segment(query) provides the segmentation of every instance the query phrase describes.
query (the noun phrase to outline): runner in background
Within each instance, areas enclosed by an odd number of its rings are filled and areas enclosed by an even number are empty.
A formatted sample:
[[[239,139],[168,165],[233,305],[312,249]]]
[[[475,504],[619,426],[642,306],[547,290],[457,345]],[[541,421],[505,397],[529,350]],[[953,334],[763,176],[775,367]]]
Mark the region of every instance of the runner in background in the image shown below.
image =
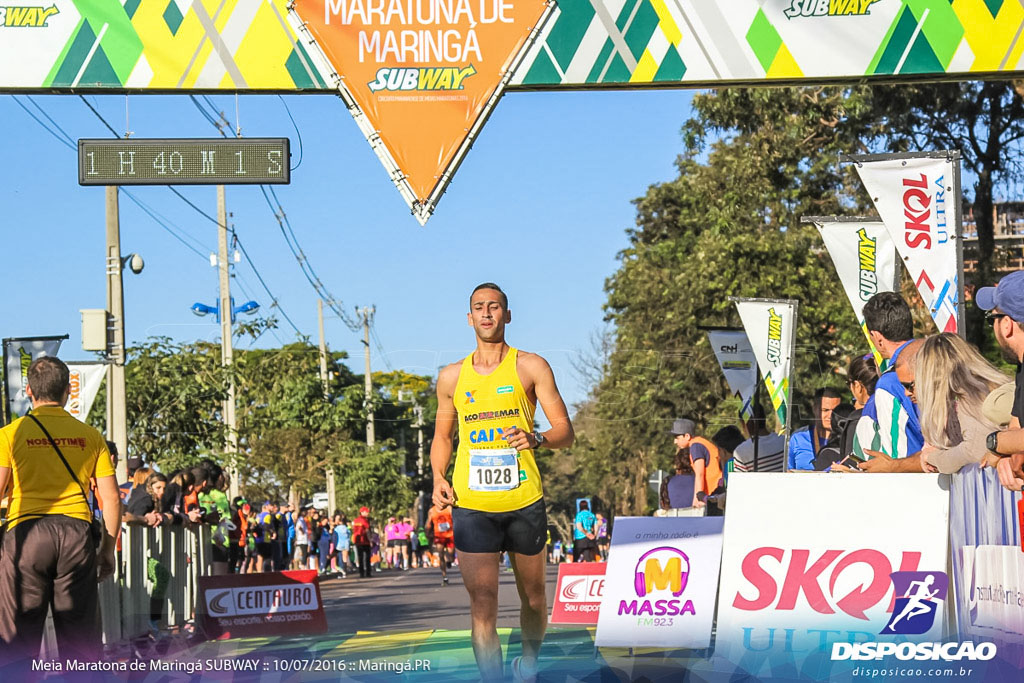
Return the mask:
[[[435,504],[429,510],[427,522],[427,528],[433,540],[433,547],[438,554],[442,577],[442,585],[448,585],[449,581],[447,572],[455,546],[454,541],[453,522],[450,508],[441,509]]]
[[[371,542],[371,531],[369,519],[369,508],[363,506],[359,511],[359,515],[353,520],[351,540],[356,549],[357,557],[357,564],[360,578],[369,578],[371,574],[370,562]]]

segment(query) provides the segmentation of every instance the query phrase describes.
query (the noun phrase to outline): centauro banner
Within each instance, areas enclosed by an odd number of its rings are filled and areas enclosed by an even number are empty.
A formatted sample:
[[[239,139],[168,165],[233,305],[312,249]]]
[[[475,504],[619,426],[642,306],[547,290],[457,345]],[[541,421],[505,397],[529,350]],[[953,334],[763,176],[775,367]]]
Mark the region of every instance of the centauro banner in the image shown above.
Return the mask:
[[[467,149],[477,128],[497,101],[514,65],[546,10],[545,0],[296,0],[294,10],[342,79],[339,87],[355,101],[357,119],[364,115],[380,141],[371,141],[386,167],[394,164],[393,177],[421,222],[425,222],[448,182],[448,177]]]
[[[856,169],[869,194],[934,321],[940,332],[957,332],[961,281],[961,271],[956,242],[960,235],[958,197],[959,193],[958,154],[942,153],[918,156],[888,155],[849,157],[856,162]]]
[[[65,407],[66,411],[74,417],[82,421],[86,421],[100,387],[103,382],[107,368],[106,364],[100,363],[68,363],[70,378],[70,393],[68,401]]]
[[[26,392],[28,384],[28,371],[32,361],[41,356],[57,356],[62,341],[68,337],[66,335],[57,337],[11,338],[3,340],[4,381],[5,397],[8,409],[6,414],[10,420],[24,416],[31,408],[31,402]]]
[[[797,311],[797,303],[791,300],[735,299],[735,303],[758,365],[774,409],[782,426],[789,428],[790,380]]]
[[[747,418],[751,413],[751,403],[757,381],[758,367],[754,352],[744,330],[708,330],[709,342],[718,361],[731,393],[742,400],[741,413]]]
[[[896,276],[896,252],[884,223],[879,221],[846,220],[839,218],[828,219],[815,217],[813,220],[831,257],[845,292],[853,308],[856,317],[880,366],[884,361],[872,344],[865,325],[862,311],[866,301],[879,292],[894,291]]]

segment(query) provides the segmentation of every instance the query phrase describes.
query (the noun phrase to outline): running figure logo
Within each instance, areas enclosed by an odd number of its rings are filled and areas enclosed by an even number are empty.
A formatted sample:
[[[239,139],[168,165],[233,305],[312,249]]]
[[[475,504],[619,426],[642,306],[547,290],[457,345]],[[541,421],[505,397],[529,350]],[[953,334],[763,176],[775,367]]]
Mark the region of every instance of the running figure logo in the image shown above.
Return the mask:
[[[932,628],[941,601],[945,599],[948,588],[948,576],[943,572],[904,572],[891,573],[896,596],[895,603],[890,621],[880,633],[887,635],[895,634],[916,635],[924,634]]]

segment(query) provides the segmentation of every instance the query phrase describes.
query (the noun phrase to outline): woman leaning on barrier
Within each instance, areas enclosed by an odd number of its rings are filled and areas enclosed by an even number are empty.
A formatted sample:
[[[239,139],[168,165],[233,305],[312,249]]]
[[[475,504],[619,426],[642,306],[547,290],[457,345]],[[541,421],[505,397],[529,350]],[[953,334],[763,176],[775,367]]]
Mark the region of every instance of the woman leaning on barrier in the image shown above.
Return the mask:
[[[987,452],[985,441],[988,434],[998,428],[983,415],[983,405],[990,392],[1010,380],[985,360],[975,348],[955,334],[943,333],[926,339],[917,357],[914,383],[925,445],[921,453],[922,467],[928,472],[954,473],[969,464],[982,462]]]

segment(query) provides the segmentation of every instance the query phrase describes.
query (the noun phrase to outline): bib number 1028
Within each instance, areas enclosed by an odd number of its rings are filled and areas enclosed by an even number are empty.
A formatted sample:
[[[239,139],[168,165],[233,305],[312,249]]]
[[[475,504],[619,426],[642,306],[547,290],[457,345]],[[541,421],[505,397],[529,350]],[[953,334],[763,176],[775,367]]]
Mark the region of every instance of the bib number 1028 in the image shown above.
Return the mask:
[[[509,467],[496,467],[494,468],[477,468],[476,473],[478,476],[476,483],[481,486],[489,486],[500,485],[509,486],[514,482],[513,473],[513,468]]]
[[[471,449],[470,454],[469,479],[468,483],[471,490],[482,491],[507,491],[518,487],[520,483],[519,465],[516,451],[511,447],[501,449]]]

